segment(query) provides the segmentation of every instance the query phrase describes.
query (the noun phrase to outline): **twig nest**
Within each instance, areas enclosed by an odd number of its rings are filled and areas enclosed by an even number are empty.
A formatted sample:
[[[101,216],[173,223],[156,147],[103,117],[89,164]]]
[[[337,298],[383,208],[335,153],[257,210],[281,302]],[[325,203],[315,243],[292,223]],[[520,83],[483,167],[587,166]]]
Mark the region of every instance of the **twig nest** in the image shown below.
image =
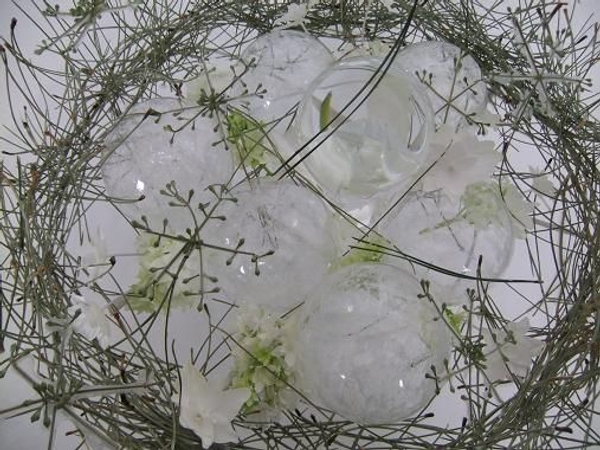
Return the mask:
[[[448,329],[429,299],[419,296],[422,291],[418,281],[407,273],[389,265],[369,263],[362,263],[348,266],[330,275],[313,291],[307,296],[300,320],[297,348],[300,382],[305,388],[309,399],[321,406],[328,408],[343,417],[365,425],[394,423],[415,413],[433,397],[444,373],[444,361],[450,350]]]
[[[202,202],[211,202],[216,199],[206,188],[210,185],[226,182],[233,169],[233,163],[230,155],[221,144],[214,145],[218,138],[214,131],[215,123],[211,118],[199,116],[199,108],[183,104],[178,99],[158,98],[135,105],[106,138],[105,160],[101,168],[107,193],[129,219],[138,220],[144,214],[155,228],[160,228],[165,217],[177,228],[185,228],[193,223],[190,209],[181,206],[189,197],[189,191],[194,190],[192,206]]]

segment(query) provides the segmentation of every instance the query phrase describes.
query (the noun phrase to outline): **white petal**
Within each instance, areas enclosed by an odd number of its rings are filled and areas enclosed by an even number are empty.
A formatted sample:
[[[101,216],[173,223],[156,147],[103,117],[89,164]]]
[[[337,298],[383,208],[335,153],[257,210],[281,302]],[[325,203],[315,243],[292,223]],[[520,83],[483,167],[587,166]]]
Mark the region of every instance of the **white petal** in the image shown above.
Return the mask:
[[[189,407],[200,410],[203,410],[202,406],[206,399],[206,394],[208,390],[208,383],[200,371],[195,368],[191,362],[187,362],[183,367],[180,373],[181,377],[182,390],[181,397],[182,409]]]
[[[207,449],[215,442],[216,434],[215,426],[210,420],[204,419],[199,419],[196,425],[193,429],[194,433],[198,435],[201,438],[203,447]]]
[[[392,6],[395,0],[380,0],[383,5],[388,11],[389,12],[393,12],[394,10]]]
[[[290,4],[286,13],[283,14],[280,18],[275,21],[274,25],[280,25],[285,23],[289,23],[290,25],[302,23],[306,16],[308,11],[307,5],[303,4]]]
[[[235,432],[231,424],[229,422],[225,423],[214,423],[214,441],[220,443],[233,442],[237,440],[239,436]]]
[[[71,302],[75,303],[67,309],[68,313],[75,316],[79,310],[80,311],[78,316],[71,325],[72,330],[82,335],[89,340],[96,339],[99,345],[103,348],[107,348],[110,343],[110,339],[111,327],[110,322],[106,316],[106,310],[94,303],[87,303],[83,297],[76,295],[71,295]]]
[[[423,180],[425,191],[431,191],[442,189],[449,194],[460,196],[468,185],[489,179],[502,156],[495,149],[493,141],[480,141],[468,131],[462,131],[458,133],[452,132],[447,126],[443,126],[435,133],[431,148],[431,155],[428,166],[434,164],[430,171],[426,174]]]
[[[228,422],[231,422],[236,416],[245,402],[249,399],[251,392],[248,388],[238,388],[236,389],[230,389],[221,392],[220,399],[220,404],[218,408],[218,415]]]
[[[497,350],[488,355],[485,362],[486,368],[485,372],[490,381],[492,382],[500,380],[504,380],[510,378],[510,373],[499,351]]]
[[[511,322],[506,325],[506,330],[494,330],[496,337],[495,342],[489,330],[482,330],[482,336],[486,343],[486,351],[487,355],[486,364],[487,368],[486,373],[491,381],[510,378],[510,374],[519,377],[525,377],[531,365],[532,361],[544,348],[544,343],[536,339],[526,336],[526,334],[529,330],[529,323],[528,319],[524,319],[518,322]]]

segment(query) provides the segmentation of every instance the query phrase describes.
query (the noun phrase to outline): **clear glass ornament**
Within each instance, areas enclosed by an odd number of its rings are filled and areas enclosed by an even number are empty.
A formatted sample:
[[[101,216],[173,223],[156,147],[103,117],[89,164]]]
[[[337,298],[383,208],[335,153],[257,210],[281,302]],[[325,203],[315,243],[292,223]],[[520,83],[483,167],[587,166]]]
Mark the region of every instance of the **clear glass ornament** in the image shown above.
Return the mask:
[[[247,73],[241,78],[241,83],[235,83],[232,97],[242,95],[242,83],[250,95],[244,98],[243,104],[247,107],[248,113],[255,119],[265,122],[269,122],[282,118],[292,110],[301,99],[310,83],[325,69],[334,61],[331,52],[316,38],[304,32],[289,30],[277,30],[258,37],[254,42],[245,49],[241,56],[242,61],[251,67]],[[258,91],[262,93],[259,95],[251,95]]]
[[[443,271],[477,278],[479,261],[481,256],[481,277],[492,278],[500,276],[506,267],[512,254],[514,239],[510,216],[499,196],[490,192],[486,193],[484,202],[476,203],[467,208],[463,196],[460,200],[449,197],[440,190],[431,192],[416,192],[409,194],[399,208],[397,214],[384,221],[381,227],[382,234],[390,241],[390,246],[394,246],[404,253],[417,258],[426,264],[437,268],[430,268],[417,264],[411,264],[400,258],[390,258],[385,260],[412,272],[420,279],[428,279],[441,289],[432,292],[440,302],[452,303],[455,295],[464,300],[464,290],[468,287],[474,287],[474,279],[461,278]]]
[[[206,271],[219,279],[218,284],[229,298],[237,303],[250,302],[284,312],[298,303],[301,295],[311,289],[326,273],[332,258],[333,240],[329,230],[330,214],[319,197],[308,189],[297,185],[290,181],[279,181],[263,179],[258,183],[235,190],[231,194],[237,201],[227,203],[220,213],[226,217],[225,221],[210,227],[202,237],[207,244],[217,245],[227,250],[205,249]]]
[[[309,152],[319,145],[305,160],[306,167],[312,176],[328,195],[347,206],[345,200],[353,197],[368,198],[390,187],[406,181],[425,159],[430,134],[434,132],[432,110],[426,95],[417,81],[410,75],[394,67],[390,68],[371,92],[372,83],[363,89],[380,68],[384,59],[373,57],[358,57],[340,61],[320,75],[314,82],[302,100],[290,134],[295,138],[298,149],[323,130],[322,135],[309,144],[305,151]]]
[[[465,116],[484,111],[487,101],[487,91],[479,65],[471,56],[466,54],[458,47],[450,43],[437,41],[429,41],[410,45],[399,52],[395,59],[394,63],[417,75],[427,87],[426,90],[434,110],[437,124],[445,123],[456,129],[466,123]]]
[[[187,198],[188,192],[193,189],[195,193],[191,204],[214,201],[215,197],[206,188],[213,184],[226,183],[233,170],[233,163],[230,155],[222,145],[212,145],[220,139],[214,131],[215,121],[206,117],[196,116],[198,110],[175,99],[160,98],[147,101],[134,106],[127,115],[114,129],[106,139],[105,161],[102,166],[103,179],[108,195],[114,198],[119,207],[128,218],[138,220],[144,214],[156,228],[162,227],[162,222],[166,217],[174,228],[182,229],[193,224],[190,211],[184,207],[171,207],[169,203],[177,200],[160,193],[173,180],[180,195]],[[192,117],[193,123],[180,130]],[[178,131],[174,134],[168,127]]]
[[[450,346],[449,331],[428,298],[417,298],[422,291],[417,280],[405,272],[389,265],[374,263],[361,263],[345,267],[331,274],[307,295],[298,325],[298,338],[295,350],[297,358],[299,382],[310,400],[333,411],[343,417],[364,425],[393,423],[411,416],[426,404],[435,394],[436,382],[425,374],[433,375],[431,365],[435,366],[437,374],[442,378],[444,371],[444,359],[448,357]]]

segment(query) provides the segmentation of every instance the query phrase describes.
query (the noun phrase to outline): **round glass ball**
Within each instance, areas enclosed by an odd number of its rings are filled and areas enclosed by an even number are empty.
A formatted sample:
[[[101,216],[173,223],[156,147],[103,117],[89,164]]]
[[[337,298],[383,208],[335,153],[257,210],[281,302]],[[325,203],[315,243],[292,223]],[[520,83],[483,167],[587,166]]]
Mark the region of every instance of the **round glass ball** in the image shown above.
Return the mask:
[[[483,111],[487,103],[487,91],[480,68],[474,58],[466,54],[458,47],[450,43],[437,41],[429,41],[410,45],[399,52],[395,59],[394,63],[417,75],[423,82],[434,110],[437,124],[445,123],[456,129],[466,123],[465,116]]]
[[[170,207],[169,202],[178,202],[172,196],[164,195],[168,183],[175,182],[175,186],[181,197],[187,198],[189,191],[194,189],[192,204],[214,201],[215,197],[206,189],[209,185],[226,183],[233,170],[233,163],[230,155],[222,145],[212,145],[219,140],[214,131],[215,122],[207,117],[195,117],[198,109],[181,103],[178,99],[158,98],[135,105],[110,133],[105,142],[105,160],[101,168],[106,191],[128,218],[139,221],[141,216],[146,216],[154,228],[162,228],[163,219],[168,219],[173,228],[183,229],[193,223],[189,210],[184,207]]]
[[[357,57],[340,61],[321,74],[313,83],[302,100],[291,133],[299,147],[310,142],[318,133],[323,133],[306,147],[305,152],[312,152],[305,160],[306,168],[319,185],[336,199],[346,195],[367,198],[385,189],[408,180],[425,158],[430,134],[434,132],[433,115],[429,101],[420,84],[410,75],[394,67],[390,68],[381,78],[375,88],[368,80],[378,75],[383,59],[374,57]]]
[[[486,197],[487,204],[481,206],[486,208],[487,212],[493,211],[493,219],[485,226],[475,226],[462,216],[464,206],[462,201],[446,195],[441,190],[430,192],[416,192],[409,194],[400,206],[396,215],[392,216],[382,224],[381,231],[391,244],[404,253],[417,258],[430,267],[409,263],[400,258],[389,258],[389,262],[414,273],[418,279],[427,279],[440,289],[431,291],[439,302],[452,303],[455,294],[465,298],[463,294],[467,287],[473,287],[474,279],[460,278],[460,274],[477,278],[480,258],[481,258],[481,276],[485,278],[499,277],[508,264],[512,255],[514,240],[512,225],[510,217],[501,198],[493,196]]]
[[[207,250],[206,270],[219,279],[219,285],[233,302],[249,302],[284,312],[299,303],[302,294],[308,291],[327,273],[334,249],[333,238],[330,233],[331,215],[321,200],[315,193],[288,180],[280,181],[261,179],[259,183],[254,183],[232,191],[235,202],[228,202],[219,213],[226,217],[224,221],[210,228],[208,233],[202,236],[206,243],[218,246],[223,250]]]
[[[242,83],[237,83],[234,87],[232,97],[242,95],[242,89],[244,85],[250,95],[244,98],[244,103],[253,118],[264,122],[269,122],[280,119],[290,112],[302,98],[308,86],[316,77],[320,73],[334,61],[331,52],[316,38],[304,32],[289,30],[276,30],[258,37],[255,41],[245,49],[241,56],[242,62],[250,68],[241,78]]]
[[[449,330],[427,298],[417,298],[422,291],[418,281],[407,273],[389,265],[373,263],[361,263],[345,267],[331,274],[307,295],[298,326],[297,357],[300,384],[310,400],[348,419],[364,425],[395,423],[414,414],[435,395],[436,385],[431,368],[432,364],[440,377],[444,372],[444,360],[449,355]]]

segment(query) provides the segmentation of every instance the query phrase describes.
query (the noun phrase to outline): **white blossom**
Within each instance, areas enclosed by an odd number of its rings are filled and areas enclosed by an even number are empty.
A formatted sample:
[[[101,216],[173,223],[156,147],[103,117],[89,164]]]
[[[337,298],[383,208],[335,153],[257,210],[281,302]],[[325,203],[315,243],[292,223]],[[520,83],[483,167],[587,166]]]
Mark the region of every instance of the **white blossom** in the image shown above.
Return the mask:
[[[497,183],[492,181],[473,183],[467,186],[461,199],[462,205],[461,216],[477,229],[481,230],[487,228],[490,224],[499,223],[506,212],[502,207],[503,205]]]
[[[514,184],[505,181],[501,183],[501,194],[512,219],[515,237],[520,238],[524,238],[527,230],[533,229],[533,218],[535,205],[527,200]]]
[[[384,7],[389,11],[387,12],[392,12],[394,11],[393,4],[394,4],[396,0],[380,0],[380,1]]]
[[[484,352],[486,356],[485,364],[486,368],[485,372],[489,380],[493,382],[498,380],[511,379],[511,375],[518,377],[525,377],[532,363],[532,359],[537,357],[545,347],[542,341],[526,336],[529,329],[529,320],[525,318],[518,322],[511,322],[506,325],[505,329],[500,329],[490,330],[486,329],[482,330],[482,336],[486,344]]]
[[[481,181],[489,179],[501,158],[500,153],[496,151],[492,141],[480,141],[471,133],[467,131],[452,132],[449,127],[445,126],[435,133],[431,146],[431,157],[429,161],[433,166],[423,178],[423,189],[429,191],[443,189],[445,193],[456,197],[460,196],[468,185]]]
[[[544,196],[553,198],[556,193],[556,189],[546,174],[544,174],[541,170],[530,167],[530,171],[532,174],[532,188],[535,192]]]
[[[460,216],[479,229],[485,229],[489,224],[496,223],[501,224],[504,216],[503,211],[505,206],[512,223],[515,238],[525,238],[525,230],[533,229],[533,221],[534,205],[525,198],[513,183],[504,180],[500,183],[493,181],[483,181],[468,185],[461,198],[462,208]]]
[[[303,25],[306,20],[306,16],[308,12],[309,6],[308,4],[299,4],[293,3],[288,5],[288,11],[275,21],[274,25],[281,29],[290,28],[299,25],[303,26]]]
[[[107,269],[109,264],[109,259],[106,240],[104,234],[100,228],[97,228],[94,238],[88,237],[87,245],[84,247],[85,251],[81,261],[81,268],[85,270],[89,275],[90,281],[99,278]]]
[[[145,233],[138,238],[138,246],[140,254],[140,260],[136,282],[130,289],[128,296],[129,305],[136,311],[143,312],[156,312],[163,305],[166,297],[170,296],[170,304],[172,308],[192,308],[198,303],[198,294],[201,290],[200,273],[201,275],[200,256],[197,249],[186,255],[185,251],[186,241],[169,238],[165,236],[159,237]],[[173,279],[176,272],[177,278]]]
[[[202,439],[203,448],[209,448],[213,442],[221,443],[234,441],[238,438],[231,424],[251,393],[247,388],[232,389],[223,389],[222,382],[213,380],[208,380],[194,367],[192,363],[188,362],[183,367],[180,373],[181,381],[181,390],[180,395],[176,394],[172,396],[172,402],[180,404],[179,421],[182,426],[191,430]]]
[[[69,314],[77,317],[71,322],[71,327],[74,332],[80,334],[85,337],[90,341],[95,339],[101,347],[105,349],[109,346],[111,333],[111,323],[106,314],[107,312],[105,307],[101,307],[93,302],[89,302],[79,295],[71,295],[72,306],[67,309]]]
[[[237,328],[233,335],[237,346],[232,352],[234,359],[234,367],[230,374],[231,387],[244,387],[250,389],[250,395],[244,409],[250,413],[265,413],[265,420],[272,420],[276,418],[282,408],[292,409],[298,400],[294,392],[289,389],[288,385],[294,381],[294,375],[293,368],[295,364],[294,337],[296,323],[293,315],[284,320],[267,312],[261,307],[254,305],[242,305],[238,310]]]

